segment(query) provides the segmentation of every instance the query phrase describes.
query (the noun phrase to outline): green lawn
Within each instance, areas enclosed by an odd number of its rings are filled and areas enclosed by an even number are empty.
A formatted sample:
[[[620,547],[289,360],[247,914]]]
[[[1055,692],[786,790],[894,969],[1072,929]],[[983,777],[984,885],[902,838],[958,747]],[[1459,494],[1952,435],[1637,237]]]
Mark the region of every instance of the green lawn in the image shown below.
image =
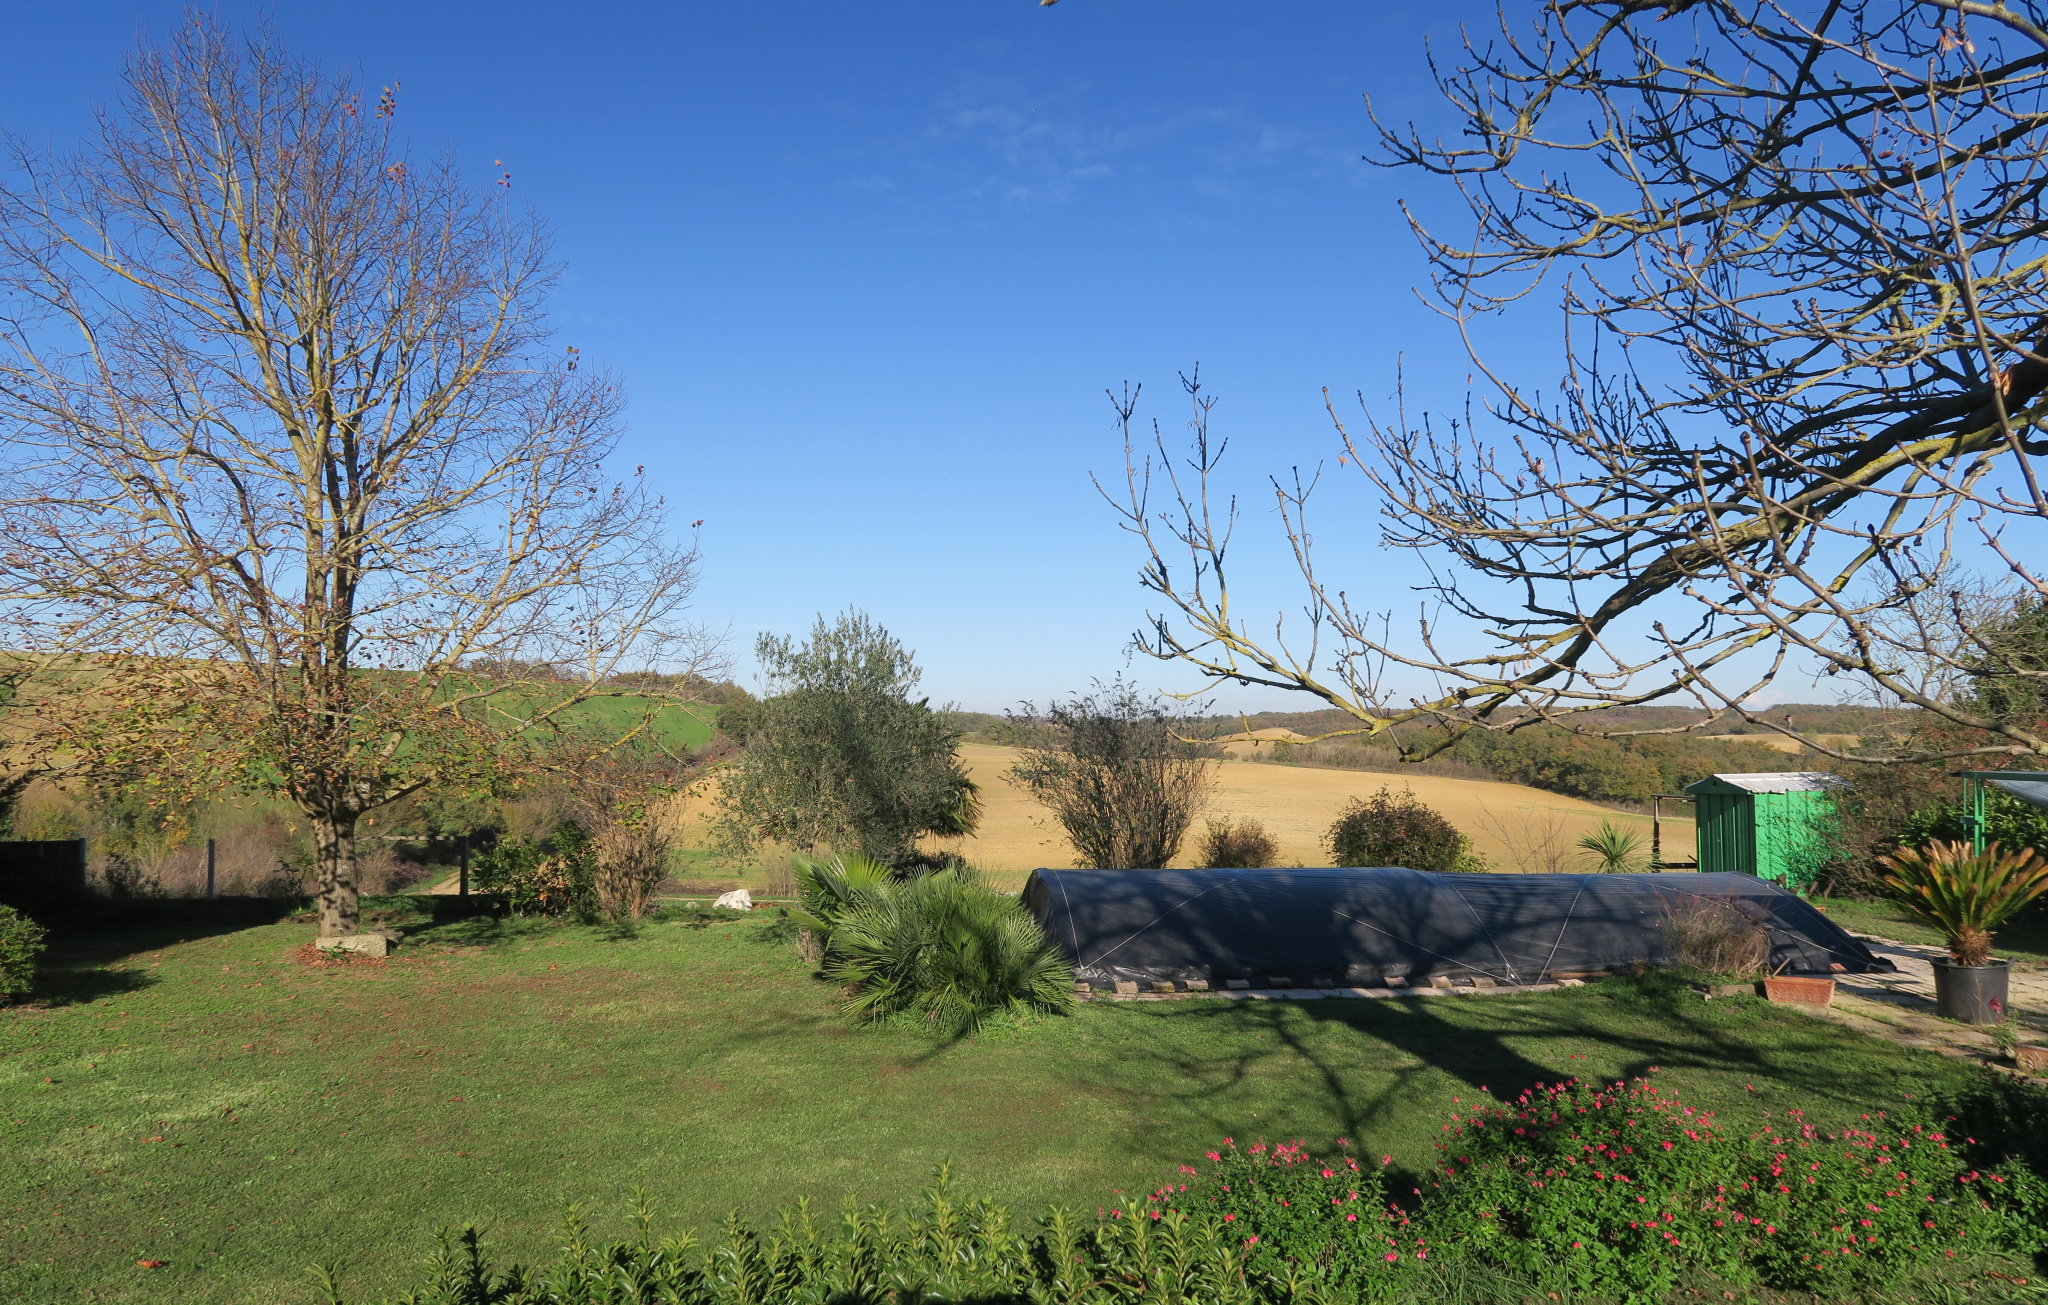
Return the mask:
[[[1937,929],[1907,917],[1889,903],[1859,901],[1843,898],[1818,899],[1813,903],[1846,929],[1904,942],[1940,946],[1943,938]],[[2048,965],[2048,911],[2036,905],[1995,933],[1997,955],[2011,958],[2020,965],[2032,967]]]
[[[1825,1125],[1955,1081],[1968,1070],[1751,999],[1704,1003],[1624,980],[1551,995],[1368,1002],[1091,1004],[1075,1017],[1019,1023],[965,1043],[940,1046],[904,1030],[850,1030],[768,917],[647,924],[630,936],[595,928],[457,921],[418,930],[397,959],[321,968],[304,962],[309,924],[237,922],[194,902],[167,919],[66,935],[42,1004],[0,1012],[0,1300],[310,1301],[309,1263],[339,1257],[352,1295],[391,1289],[437,1227],[474,1219],[508,1252],[529,1257],[549,1247],[563,1202],[586,1201],[610,1221],[628,1188],[644,1183],[674,1218],[708,1229],[731,1206],[761,1212],[793,1197],[905,1199],[948,1157],[963,1185],[1034,1213],[1056,1200],[1092,1209],[1115,1189],[1150,1187],[1223,1137],[1352,1138],[1411,1167],[1428,1164],[1431,1139],[1456,1101],[1571,1075],[1622,1076],[1662,1066],[1661,1080],[1693,1101],[1742,1118],[1803,1106]]]

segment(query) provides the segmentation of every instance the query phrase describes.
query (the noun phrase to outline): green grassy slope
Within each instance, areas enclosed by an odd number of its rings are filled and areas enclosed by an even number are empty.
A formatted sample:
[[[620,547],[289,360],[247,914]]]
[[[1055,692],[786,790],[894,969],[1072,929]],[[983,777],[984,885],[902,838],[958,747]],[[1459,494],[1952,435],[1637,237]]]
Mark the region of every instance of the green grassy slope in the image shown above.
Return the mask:
[[[353,1299],[389,1291],[435,1229],[476,1219],[507,1254],[529,1259],[555,1245],[563,1202],[584,1201],[611,1227],[628,1188],[645,1183],[667,1213],[707,1231],[732,1206],[761,1212],[793,1197],[907,1199],[949,1157],[964,1191],[998,1196],[1029,1215],[1058,1200],[1093,1209],[1115,1190],[1149,1187],[1223,1138],[1351,1139],[1419,1167],[1452,1103],[1574,1075],[1616,1077],[1659,1067],[1666,1088],[1741,1120],[1803,1106],[1824,1126],[1958,1079],[1969,1070],[1753,1000],[1699,1003],[1624,981],[1544,996],[1290,1003],[1102,1003],[944,1047],[902,1030],[855,1031],[838,1016],[836,991],[810,978],[773,919],[646,924],[632,937],[584,927],[459,922],[416,929],[396,959],[316,968],[304,960],[310,925],[211,923],[196,907],[153,925],[106,924],[59,941],[58,970],[35,1007],[0,1011],[0,1300],[284,1303],[314,1300],[308,1264],[337,1257]]]
[[[662,706],[654,713],[651,735],[666,747],[678,751],[693,749],[709,742],[715,733],[718,706],[704,704],[671,704]],[[573,728],[593,730],[607,737],[618,737],[640,725],[650,710],[648,699],[637,696],[595,698],[579,704],[563,713],[564,724]]]

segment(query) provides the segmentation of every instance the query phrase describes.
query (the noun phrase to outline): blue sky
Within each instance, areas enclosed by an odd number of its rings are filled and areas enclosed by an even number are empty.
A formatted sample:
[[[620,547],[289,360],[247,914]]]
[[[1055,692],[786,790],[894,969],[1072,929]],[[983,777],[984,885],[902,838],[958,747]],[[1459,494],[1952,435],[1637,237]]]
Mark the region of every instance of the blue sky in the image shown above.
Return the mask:
[[[1147,608],[1135,578],[1140,557],[1088,480],[1121,468],[1105,387],[1136,381],[1171,432],[1185,419],[1175,374],[1199,362],[1231,446],[1231,481],[1253,499],[1241,531],[1240,611],[1299,609],[1261,477],[1336,456],[1320,389],[1387,401],[1404,354],[1410,385],[1446,408],[1462,404],[1466,366],[1455,337],[1409,291],[1423,267],[1395,203],[1438,200],[1424,180],[1371,168],[1365,92],[1393,119],[1435,113],[1421,64],[1427,22],[1488,21],[1488,7],[1137,0],[958,0],[888,4],[351,4],[266,5],[292,44],[379,85],[400,82],[399,117],[417,151],[451,149],[480,184],[502,158],[518,195],[554,221],[569,272],[552,308],[564,342],[623,374],[633,407],[622,464],[645,463],[684,520],[705,519],[701,616],[732,629],[744,681],[755,632],[804,630],[817,612],[860,605],[916,649],[933,697],[985,710],[1060,693],[1126,668],[1125,642]],[[120,58],[139,36],[177,22],[179,4],[105,2],[10,8],[0,60],[0,126],[38,142],[72,140],[116,89]],[[1412,561],[1377,549],[1370,499],[1354,480],[1327,496],[1320,527],[1323,564],[1364,605],[1414,612]],[[1224,695],[1224,706],[1315,707],[1309,699],[1270,692]],[[1195,687],[1187,673],[1140,660],[1134,674],[1161,688]],[[238,21],[259,8],[225,1],[217,13]]]

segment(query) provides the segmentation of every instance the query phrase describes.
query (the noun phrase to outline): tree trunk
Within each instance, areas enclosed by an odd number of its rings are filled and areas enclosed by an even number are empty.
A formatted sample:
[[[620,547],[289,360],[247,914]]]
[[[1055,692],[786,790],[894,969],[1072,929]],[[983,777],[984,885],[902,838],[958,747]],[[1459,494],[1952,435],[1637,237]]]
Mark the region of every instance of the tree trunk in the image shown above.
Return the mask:
[[[312,820],[320,915],[319,934],[322,938],[346,936],[360,932],[360,898],[356,872],[355,839],[355,817],[314,814]]]

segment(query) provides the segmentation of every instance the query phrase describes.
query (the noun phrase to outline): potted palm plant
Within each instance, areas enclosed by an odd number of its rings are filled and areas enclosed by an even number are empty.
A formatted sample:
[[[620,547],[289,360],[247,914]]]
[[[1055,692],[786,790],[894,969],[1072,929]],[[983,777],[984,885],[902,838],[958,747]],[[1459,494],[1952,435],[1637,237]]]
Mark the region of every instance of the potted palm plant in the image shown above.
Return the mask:
[[[1884,882],[1903,911],[1943,931],[1950,959],[1934,961],[1938,1015],[1972,1024],[1996,1024],[2004,1021],[2008,1005],[2010,962],[1991,957],[1992,932],[2030,902],[2048,892],[2048,861],[2032,849],[2007,850],[1995,841],[1981,852],[1962,842],[1933,842],[1920,849],[1905,849],[1879,860],[1888,873]]]

